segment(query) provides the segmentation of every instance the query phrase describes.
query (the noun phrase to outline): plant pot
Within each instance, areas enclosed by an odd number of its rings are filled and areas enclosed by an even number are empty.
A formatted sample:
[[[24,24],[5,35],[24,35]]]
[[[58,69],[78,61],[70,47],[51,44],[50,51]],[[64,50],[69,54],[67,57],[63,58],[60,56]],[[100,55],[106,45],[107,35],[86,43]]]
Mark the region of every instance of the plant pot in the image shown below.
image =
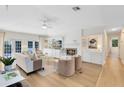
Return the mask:
[[[5,71],[11,71],[12,69],[12,65],[8,65],[4,67],[5,69]]]
[[[2,63],[0,63],[0,71],[4,71],[4,64]]]

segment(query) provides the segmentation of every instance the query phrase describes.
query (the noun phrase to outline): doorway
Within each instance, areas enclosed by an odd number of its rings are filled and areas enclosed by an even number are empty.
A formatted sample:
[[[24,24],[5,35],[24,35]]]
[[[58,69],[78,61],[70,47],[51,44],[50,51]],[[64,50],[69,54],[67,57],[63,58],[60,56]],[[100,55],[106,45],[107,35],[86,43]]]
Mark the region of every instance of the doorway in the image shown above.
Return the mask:
[[[112,57],[117,57],[115,58],[119,57],[119,37],[112,37],[110,41],[110,53]]]

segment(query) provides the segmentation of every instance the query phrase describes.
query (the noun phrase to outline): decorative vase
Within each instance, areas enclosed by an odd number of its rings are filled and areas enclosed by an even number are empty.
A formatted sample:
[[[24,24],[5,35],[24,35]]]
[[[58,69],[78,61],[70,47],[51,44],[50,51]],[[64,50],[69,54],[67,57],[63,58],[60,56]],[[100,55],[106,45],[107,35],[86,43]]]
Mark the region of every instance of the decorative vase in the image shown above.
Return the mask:
[[[0,63],[0,71],[4,71],[4,64],[2,63]]]
[[[12,69],[12,65],[9,65],[5,66],[5,71],[11,71]]]

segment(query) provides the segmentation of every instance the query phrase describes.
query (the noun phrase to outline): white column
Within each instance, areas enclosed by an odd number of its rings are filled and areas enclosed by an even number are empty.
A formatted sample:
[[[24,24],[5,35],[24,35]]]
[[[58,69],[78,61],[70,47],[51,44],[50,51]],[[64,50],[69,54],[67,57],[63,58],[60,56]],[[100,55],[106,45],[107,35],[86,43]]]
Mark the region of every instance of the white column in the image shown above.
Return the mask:
[[[121,60],[123,63],[124,65],[124,28],[121,32],[120,43],[120,56]]]
[[[4,39],[5,33],[4,32],[0,32],[0,56],[3,56],[4,48],[3,49],[4,43]]]

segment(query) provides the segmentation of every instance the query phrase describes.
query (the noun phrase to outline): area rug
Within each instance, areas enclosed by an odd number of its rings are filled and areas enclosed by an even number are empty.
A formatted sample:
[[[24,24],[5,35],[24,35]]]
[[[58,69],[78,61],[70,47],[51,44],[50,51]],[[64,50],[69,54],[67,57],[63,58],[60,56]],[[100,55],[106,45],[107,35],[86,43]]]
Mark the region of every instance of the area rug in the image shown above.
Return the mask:
[[[52,65],[46,65],[44,70],[39,71],[38,73],[42,76],[46,76],[51,74],[55,72],[56,72],[56,67],[53,63]]]

